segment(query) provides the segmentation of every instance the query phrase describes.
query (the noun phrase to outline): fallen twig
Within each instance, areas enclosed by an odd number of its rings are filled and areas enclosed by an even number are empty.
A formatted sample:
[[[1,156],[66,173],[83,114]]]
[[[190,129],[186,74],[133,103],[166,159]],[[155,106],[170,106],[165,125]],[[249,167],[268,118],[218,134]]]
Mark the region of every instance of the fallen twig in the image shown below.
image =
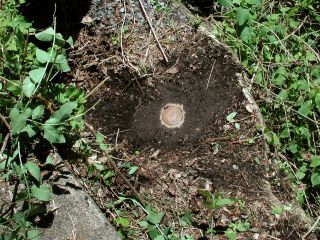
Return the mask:
[[[11,126],[10,125],[4,116],[0,114],[0,118],[4,124],[5,124],[9,131],[11,131]]]
[[[306,233],[302,236],[302,240],[306,239],[308,236],[315,228],[319,222],[320,220],[320,216],[318,216],[317,219],[310,229],[309,229],[307,233]]]
[[[145,202],[137,191],[127,178],[125,177],[118,167],[114,160],[112,159],[107,151],[103,151],[105,156],[107,160],[108,161],[119,176],[126,184],[132,191],[135,196],[140,202],[142,205],[146,205]],[[85,125],[92,134],[93,136],[94,134],[95,137],[96,133],[92,126],[87,123],[85,123]]]
[[[158,38],[152,25],[149,17],[148,16],[141,0],[139,0],[139,3],[145,17],[148,23],[153,34],[155,39],[162,54],[167,64],[169,61],[165,53],[163,48],[162,47],[161,43],[160,43]]]

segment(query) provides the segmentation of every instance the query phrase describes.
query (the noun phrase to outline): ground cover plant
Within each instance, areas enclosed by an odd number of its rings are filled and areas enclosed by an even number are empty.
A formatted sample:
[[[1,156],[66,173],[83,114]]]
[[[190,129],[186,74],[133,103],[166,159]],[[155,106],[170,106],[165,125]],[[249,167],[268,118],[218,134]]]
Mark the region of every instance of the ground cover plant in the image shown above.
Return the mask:
[[[1,128],[0,139],[1,146],[0,157],[0,168],[1,178],[18,187],[14,192],[12,200],[13,204],[2,209],[0,220],[1,239],[36,239],[39,233],[32,225],[31,221],[37,213],[45,213],[45,207],[42,203],[50,200],[51,190],[41,169],[52,165],[52,160],[50,156],[50,151],[46,152],[47,158],[42,163],[33,155],[38,147],[44,144],[64,143],[76,136],[78,131],[83,127],[82,116],[84,112],[84,105],[85,100],[83,91],[74,86],[67,86],[57,81],[60,73],[70,71],[66,55],[66,48],[74,46],[71,38],[65,39],[51,27],[42,31],[38,31],[18,12],[19,5],[13,0],[8,0],[1,6],[0,17],[0,105]],[[37,47],[40,42],[42,47]],[[55,149],[52,144],[51,149]]]
[[[281,161],[283,167],[297,185],[297,198],[302,203],[306,203],[311,214],[318,215],[319,198],[318,191],[320,183],[320,124],[319,120],[320,104],[320,72],[319,37],[320,15],[318,2],[313,0],[285,1],[234,0],[218,0],[221,7],[219,13],[215,12],[213,34],[226,43],[236,52],[249,77],[247,85],[255,94],[258,103],[262,111],[267,126],[262,130],[268,142],[273,146],[276,153],[274,157]]]

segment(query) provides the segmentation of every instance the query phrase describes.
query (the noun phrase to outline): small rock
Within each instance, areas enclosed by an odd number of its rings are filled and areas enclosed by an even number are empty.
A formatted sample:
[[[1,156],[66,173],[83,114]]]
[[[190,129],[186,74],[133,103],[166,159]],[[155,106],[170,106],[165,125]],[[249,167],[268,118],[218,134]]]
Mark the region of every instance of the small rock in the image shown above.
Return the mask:
[[[236,165],[232,165],[233,170],[239,170],[239,167]]]

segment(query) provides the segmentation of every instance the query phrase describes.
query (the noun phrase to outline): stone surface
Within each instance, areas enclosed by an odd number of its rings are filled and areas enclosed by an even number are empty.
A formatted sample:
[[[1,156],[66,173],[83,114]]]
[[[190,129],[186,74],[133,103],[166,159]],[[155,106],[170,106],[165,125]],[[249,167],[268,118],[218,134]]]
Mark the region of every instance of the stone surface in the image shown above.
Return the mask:
[[[49,228],[43,229],[40,239],[45,240],[79,239],[86,240],[92,239],[107,240],[121,240],[114,228],[109,222],[90,196],[84,191],[79,183],[68,169],[63,164],[62,160],[58,158],[58,171],[54,181],[53,190],[54,194],[51,203],[51,209],[58,208],[54,212],[54,216],[52,224]]]

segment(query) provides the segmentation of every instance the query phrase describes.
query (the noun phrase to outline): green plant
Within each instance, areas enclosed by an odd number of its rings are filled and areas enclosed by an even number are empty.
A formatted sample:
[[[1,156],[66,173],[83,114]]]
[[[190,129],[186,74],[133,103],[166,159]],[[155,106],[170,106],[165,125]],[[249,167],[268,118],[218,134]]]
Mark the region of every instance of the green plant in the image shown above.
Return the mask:
[[[273,145],[275,150],[285,155],[288,161],[295,166],[294,180],[296,184],[305,183],[308,190],[317,189],[320,185],[319,151],[320,131],[319,115],[320,111],[320,71],[319,67],[320,59],[319,49],[317,43],[319,36],[320,15],[317,9],[317,0],[299,0],[293,4],[289,1],[270,6],[269,1],[257,0],[218,0],[223,7],[224,18],[223,22],[216,21],[213,31],[214,35],[227,43],[237,53],[249,76],[252,80],[254,90],[260,100],[260,107],[265,119],[267,128],[261,130],[268,142]]]
[[[84,112],[85,95],[83,91],[74,86],[66,86],[62,83],[58,83],[54,80],[61,73],[70,71],[66,55],[66,46],[73,47],[73,42],[71,38],[65,39],[51,27],[43,31],[37,33],[18,11],[19,4],[17,5],[14,0],[6,0],[0,12],[0,54],[1,58],[0,65],[0,98],[1,126],[0,142],[2,145],[0,155],[0,165],[1,177],[10,182],[15,182],[23,186],[14,200],[25,203],[18,206],[19,211],[14,215],[8,214],[1,217],[0,222],[5,228],[3,235],[4,239],[21,239],[34,237],[38,235],[37,230],[33,228],[30,220],[40,209],[41,203],[51,200],[51,191],[49,186],[43,179],[39,162],[32,154],[32,149],[45,140],[51,144],[62,144],[76,137],[79,130],[83,129],[84,125],[82,117]],[[29,40],[32,34],[36,39],[48,45],[48,49],[41,49]],[[53,164],[49,156],[43,165]]]

